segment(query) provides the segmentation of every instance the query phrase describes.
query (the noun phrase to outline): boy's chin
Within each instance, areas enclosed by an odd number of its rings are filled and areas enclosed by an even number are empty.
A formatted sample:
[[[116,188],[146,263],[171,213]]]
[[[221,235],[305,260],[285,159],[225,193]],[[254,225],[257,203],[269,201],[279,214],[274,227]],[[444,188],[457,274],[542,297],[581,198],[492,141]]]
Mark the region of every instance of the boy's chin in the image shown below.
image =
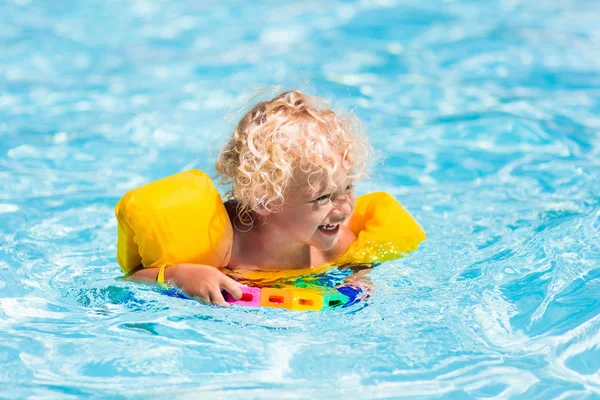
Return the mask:
[[[329,238],[318,238],[321,240],[313,241],[313,246],[319,250],[323,252],[329,251],[333,249],[335,246],[338,240],[338,236],[336,234],[336,236]]]

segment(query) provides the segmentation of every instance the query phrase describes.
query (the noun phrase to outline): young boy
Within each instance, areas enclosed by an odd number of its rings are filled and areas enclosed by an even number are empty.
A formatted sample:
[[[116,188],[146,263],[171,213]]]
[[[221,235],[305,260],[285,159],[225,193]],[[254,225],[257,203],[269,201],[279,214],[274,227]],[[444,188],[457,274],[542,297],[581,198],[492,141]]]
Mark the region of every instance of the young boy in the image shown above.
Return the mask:
[[[354,207],[353,185],[362,172],[370,148],[355,117],[337,115],[323,100],[295,91],[289,91],[258,104],[245,114],[235,129],[231,138],[220,155],[216,166],[223,183],[231,184],[230,199],[224,203],[233,227],[233,239],[226,258],[221,265],[177,264],[164,269],[164,281],[178,287],[189,296],[207,303],[228,306],[221,293],[224,289],[237,299],[241,297],[241,285],[221,272],[218,268],[238,269],[283,270],[302,269],[335,261],[357,239],[346,223]],[[132,273],[134,279],[145,281],[156,280],[159,268],[145,268]]]

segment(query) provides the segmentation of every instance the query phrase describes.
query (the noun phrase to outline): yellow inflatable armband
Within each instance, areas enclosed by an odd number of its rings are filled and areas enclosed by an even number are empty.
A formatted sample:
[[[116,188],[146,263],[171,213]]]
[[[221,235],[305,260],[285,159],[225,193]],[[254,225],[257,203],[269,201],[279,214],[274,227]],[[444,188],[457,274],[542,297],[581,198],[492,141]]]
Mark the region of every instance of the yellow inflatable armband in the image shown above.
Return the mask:
[[[161,179],[130,191],[116,204],[115,211],[118,221],[118,243],[117,260],[124,273],[128,274],[141,265],[145,268],[152,267],[160,268],[180,263],[195,263],[222,267],[227,262],[233,236],[231,224],[220,195],[212,181],[204,172],[197,170],[190,170]]]
[[[398,258],[409,252],[417,249],[420,242],[426,239],[424,230],[393,196],[384,192],[374,192],[357,198],[354,210],[350,217],[349,228],[358,238],[339,259],[334,262],[335,264],[384,262]]]

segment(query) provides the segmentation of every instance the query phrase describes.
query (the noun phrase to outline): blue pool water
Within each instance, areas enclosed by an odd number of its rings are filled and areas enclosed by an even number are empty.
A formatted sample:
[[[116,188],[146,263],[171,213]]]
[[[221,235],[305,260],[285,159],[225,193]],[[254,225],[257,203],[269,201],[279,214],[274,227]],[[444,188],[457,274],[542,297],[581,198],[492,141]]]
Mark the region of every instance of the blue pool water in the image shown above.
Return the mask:
[[[215,398],[439,398],[600,399],[600,5],[595,1],[467,0],[422,2],[389,0],[281,2],[211,2],[160,0],[63,1],[5,0],[0,3],[0,379],[2,395],[12,398],[140,397]],[[371,178],[358,186],[358,191],[386,190],[394,194],[428,231],[428,241],[407,258],[378,266],[371,275],[376,288],[370,302],[322,313],[297,313],[268,309],[219,309],[160,294],[156,289],[122,280],[115,258],[116,224],[112,208],[127,189],[188,168],[210,169],[220,147],[252,91],[276,84],[313,91],[361,117],[378,155]]]

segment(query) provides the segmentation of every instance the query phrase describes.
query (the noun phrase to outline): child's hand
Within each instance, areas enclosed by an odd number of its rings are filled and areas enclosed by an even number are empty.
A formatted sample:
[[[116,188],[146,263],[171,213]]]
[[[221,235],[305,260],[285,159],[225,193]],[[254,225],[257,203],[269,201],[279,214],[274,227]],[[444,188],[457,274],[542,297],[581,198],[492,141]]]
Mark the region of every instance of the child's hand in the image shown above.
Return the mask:
[[[360,270],[352,275],[348,276],[344,281],[344,284],[350,285],[361,289],[362,293],[361,300],[365,300],[369,298],[373,293],[375,287],[370,278],[368,274],[371,268]]]
[[[225,307],[229,307],[222,294],[222,290],[229,292],[236,299],[242,298],[241,284],[230,278],[217,269],[211,266],[195,264],[178,264],[171,267],[167,268],[165,277],[167,282],[171,283],[177,286],[187,295],[206,304],[212,304]]]

